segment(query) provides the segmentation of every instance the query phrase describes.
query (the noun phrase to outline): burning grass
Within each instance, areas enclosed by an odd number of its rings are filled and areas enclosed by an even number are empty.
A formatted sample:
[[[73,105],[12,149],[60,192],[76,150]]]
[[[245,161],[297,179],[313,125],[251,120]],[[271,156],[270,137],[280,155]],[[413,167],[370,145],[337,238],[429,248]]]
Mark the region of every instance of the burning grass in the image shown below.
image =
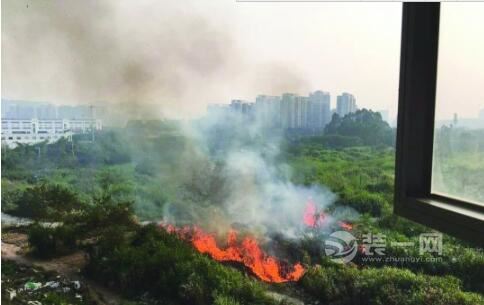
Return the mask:
[[[236,262],[241,263],[248,268],[259,278],[264,281],[274,283],[280,283],[292,281],[297,281],[305,274],[305,268],[299,263],[292,265],[264,252],[255,238],[248,236],[241,239],[238,236],[238,232],[234,230],[230,230],[227,235],[225,248],[220,247],[214,234],[207,233],[197,226],[187,226],[180,228],[171,225],[167,225],[162,227],[168,232],[176,234],[182,239],[190,242],[197,251],[208,254],[215,260],[222,262]]]
[[[261,247],[258,241],[253,236],[246,236],[240,239],[238,231],[231,229],[228,232],[223,246],[218,242],[215,234],[206,232],[198,226],[185,226],[180,228],[170,224],[160,226],[170,233],[175,234],[183,240],[190,242],[195,249],[200,253],[207,254],[216,261],[223,262],[235,262],[240,263],[248,268],[260,279],[266,282],[275,283],[281,283],[293,281],[298,281],[305,273],[305,267],[300,263],[291,264],[274,256],[267,254]],[[330,217],[322,211],[318,211],[314,202],[310,198],[306,205],[303,217],[303,222],[306,227],[310,229],[319,229],[327,226]],[[342,221],[337,222],[339,229],[352,230],[352,225]]]

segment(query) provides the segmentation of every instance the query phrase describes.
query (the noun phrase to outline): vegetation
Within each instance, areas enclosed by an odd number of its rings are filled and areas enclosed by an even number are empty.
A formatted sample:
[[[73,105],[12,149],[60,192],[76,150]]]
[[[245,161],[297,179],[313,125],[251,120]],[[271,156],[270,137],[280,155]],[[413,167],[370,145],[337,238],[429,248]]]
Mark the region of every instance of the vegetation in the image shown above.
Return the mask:
[[[224,202],[224,180],[220,176],[219,160],[208,161],[193,152],[188,160],[184,154],[192,149],[190,140],[183,136],[175,122],[129,122],[125,129],[110,130],[96,134],[95,142],[78,137],[72,143],[63,140],[49,145],[21,146],[2,154],[2,212],[34,219],[36,223],[29,228],[29,240],[35,255],[46,257],[58,256],[80,249],[89,254],[90,259],[85,271],[87,275],[133,298],[146,294],[155,299],[184,304],[271,304],[276,302],[265,294],[270,287],[237,268],[215,262],[197,252],[185,242],[153,225],[142,226],[138,220],[162,219],[169,205],[183,207],[187,218],[195,214],[210,218]],[[277,160],[288,164],[293,174],[292,181],[298,185],[325,185],[339,196],[328,210],[333,213],[357,211],[359,217],[353,221],[355,237],[368,232],[385,234],[387,241],[410,242],[418,243],[418,234],[430,231],[429,229],[392,215],[394,164],[393,131],[377,113],[364,110],[341,118],[334,116],[324,135],[313,137],[295,137],[286,139]],[[433,253],[421,256],[416,248],[404,249],[387,243],[386,255],[395,257],[408,256],[425,258],[419,262],[394,262],[366,260],[360,253],[350,265],[335,265],[327,260],[313,236],[300,241],[284,241],[283,246],[291,249],[291,257],[305,263],[308,271],[301,281],[293,286],[279,285],[275,288],[291,292],[293,287],[298,297],[330,304],[483,304],[484,281],[484,254],[463,242],[444,235],[445,250],[438,261]],[[221,154],[219,148],[228,145],[237,147],[251,144],[249,139],[234,136],[224,128],[209,134],[209,149]],[[264,141],[262,136],[253,140],[258,144]],[[181,163],[188,172],[180,171]]]
[[[394,305],[418,304],[449,305],[482,304],[484,300],[481,295],[462,292],[460,281],[452,277],[435,277],[412,273],[407,270],[388,267],[380,269],[368,268],[360,270],[350,266],[340,265],[330,265],[323,268],[311,268],[301,282],[305,290],[323,302],[329,304],[377,304]]]
[[[28,187],[19,193],[15,197],[12,201],[12,209],[6,211],[18,216],[42,220],[52,220],[61,219],[63,215],[74,212],[75,210],[82,209],[84,205],[75,192],[69,188],[61,185],[55,184],[40,183],[33,186]]]
[[[27,207],[23,208],[18,206],[21,201],[20,196],[27,197],[27,204],[34,202],[43,211],[43,207],[38,204],[34,194],[30,194],[30,187],[37,191],[41,185],[51,188],[55,187],[61,190],[75,190],[79,201],[89,201],[94,196],[99,196],[108,190],[115,200],[131,201],[139,217],[156,219],[163,216],[163,209],[166,202],[174,199],[177,192],[178,182],[174,173],[181,156],[179,152],[183,150],[185,140],[168,124],[165,130],[154,133],[148,130],[145,138],[140,138],[131,128],[109,130],[96,134],[94,143],[80,136],[74,137],[72,144],[63,139],[53,144],[21,145],[2,154],[2,211],[19,216],[32,216],[36,217],[41,215],[28,215],[33,212]]]
[[[287,156],[289,163],[296,173],[294,178],[297,183],[303,183],[307,184],[316,182],[327,186],[340,196],[332,209],[344,206],[353,208],[363,215],[355,223],[354,236],[360,236],[368,232],[384,234],[387,241],[412,242],[417,246],[419,242],[418,237],[420,233],[429,233],[429,229],[393,215],[392,207],[393,197],[393,175],[394,151],[390,148],[383,149],[368,147],[360,147],[335,150],[329,150],[316,145],[297,144],[296,153],[292,153]],[[477,271],[484,269],[484,257],[483,253],[467,244],[446,236],[443,241],[445,248],[440,260],[412,262],[363,261],[361,257],[356,257],[356,263],[376,267],[393,266],[434,275],[454,275],[462,280],[466,288],[475,291],[484,291],[484,273]],[[420,257],[418,247],[408,248],[401,248],[386,243],[386,256],[395,257]],[[319,262],[315,259],[313,263]]]
[[[469,130],[452,126],[444,126],[436,132],[436,144],[434,148],[434,156],[435,160],[434,165],[435,178],[433,182],[433,186],[438,192],[449,194],[477,202],[484,202],[484,181],[483,177],[484,167],[484,130]]]
[[[28,232],[29,242],[33,249],[35,254],[42,257],[53,257],[69,253],[79,248],[81,242],[91,238],[100,239],[104,238],[108,235],[114,235],[123,234],[133,229],[136,224],[130,202],[115,202],[108,194],[103,197],[98,199],[94,199],[93,203],[87,204],[79,210],[66,214],[59,218],[63,222],[55,223],[46,223],[40,224],[36,222],[29,228]]]
[[[395,137],[394,132],[386,122],[382,120],[380,113],[365,109],[363,109],[346,115],[342,118],[337,114],[335,113],[330,123],[325,128],[325,134],[330,135],[337,135],[351,137],[356,137],[360,139],[364,145],[393,145]]]
[[[158,228],[152,224],[139,229],[130,237],[121,239],[115,234],[105,236],[91,253],[91,261],[87,268],[87,273],[106,284],[110,284],[131,296],[136,296],[143,292],[148,292],[150,296],[160,300],[180,300],[184,303],[193,304],[210,304],[230,301],[236,304],[270,304],[275,303],[264,294],[263,285],[256,281],[229,267],[224,266],[195,251],[190,245],[180,240],[176,236]]]

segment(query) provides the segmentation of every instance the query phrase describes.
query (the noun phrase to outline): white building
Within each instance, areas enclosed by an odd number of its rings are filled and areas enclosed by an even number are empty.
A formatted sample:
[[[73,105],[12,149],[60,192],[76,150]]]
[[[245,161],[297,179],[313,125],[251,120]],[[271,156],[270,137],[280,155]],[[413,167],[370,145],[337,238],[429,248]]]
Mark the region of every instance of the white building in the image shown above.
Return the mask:
[[[258,122],[268,127],[279,127],[281,119],[281,97],[277,96],[259,95],[256,98],[255,107],[255,111]]]
[[[281,116],[281,126],[283,129],[287,129],[296,128],[296,99],[297,95],[292,93],[285,93],[282,95],[281,104]]]
[[[18,143],[25,144],[33,144],[45,141],[49,143],[55,142],[61,138],[68,138],[74,134],[79,134],[91,132],[93,130],[102,130],[102,120],[90,119],[14,119],[2,118],[1,139],[2,145],[6,145],[11,148],[16,147]]]
[[[232,113],[244,115],[246,117],[252,117],[254,114],[254,103],[249,102],[244,100],[234,99],[236,100],[232,100],[230,105],[229,108]]]
[[[296,109],[295,117],[296,119],[294,128],[303,129],[308,127],[309,102],[309,98],[304,96],[296,96],[296,105],[295,109]]]
[[[338,96],[337,99],[337,107],[336,111],[339,115],[339,116],[343,117],[347,114],[354,112],[356,112],[357,108],[356,101],[355,97],[352,94],[348,93],[342,93],[342,95]]]
[[[309,111],[310,113],[308,119],[309,120],[308,127],[316,129],[322,129],[329,123],[331,119],[330,100],[330,96],[329,92],[325,92],[319,90],[309,94],[310,109]]]

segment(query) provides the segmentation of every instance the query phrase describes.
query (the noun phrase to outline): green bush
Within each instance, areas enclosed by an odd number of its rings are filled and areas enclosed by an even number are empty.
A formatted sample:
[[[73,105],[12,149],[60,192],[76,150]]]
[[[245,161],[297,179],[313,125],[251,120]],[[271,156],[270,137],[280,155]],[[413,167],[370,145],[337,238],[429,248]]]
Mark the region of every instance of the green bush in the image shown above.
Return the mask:
[[[76,249],[79,236],[76,228],[69,225],[61,225],[53,227],[43,226],[35,222],[28,230],[28,238],[30,246],[33,248],[33,253],[40,257],[46,258],[53,257],[70,253]]]
[[[366,213],[376,217],[382,216],[382,212],[387,204],[385,199],[380,195],[375,193],[371,193],[364,191],[359,191],[354,193],[344,194],[338,201],[339,204],[351,207],[360,213]]]
[[[197,252],[188,244],[180,240],[176,236],[169,234],[153,225],[149,225],[138,229],[135,234],[126,238],[123,243],[116,240],[116,244],[108,240],[113,236],[106,235],[92,251],[90,262],[86,270],[92,276],[106,283],[110,283],[119,290],[130,296],[138,296],[147,292],[153,297],[170,300],[179,300],[187,304],[211,304],[215,302],[232,302],[227,304],[272,304],[272,300],[265,296],[263,286],[254,280],[229,267],[224,266]],[[224,296],[231,296],[231,299]]]
[[[364,145],[379,146],[390,146],[394,144],[395,136],[394,130],[389,126],[387,122],[383,121],[380,114],[366,109],[362,109],[355,112],[350,113],[341,118],[338,114],[334,114],[330,123],[325,128],[325,134],[358,137],[360,138]]]
[[[53,220],[55,221],[74,211],[83,209],[85,206],[76,193],[69,188],[59,184],[40,183],[31,187],[27,188],[19,195],[15,197],[14,208],[8,212],[16,216],[31,218],[39,220]]]
[[[461,291],[461,282],[456,278],[448,276],[441,277],[416,274],[408,270],[387,267],[379,269],[373,268],[358,269],[350,266],[334,266],[329,264],[325,267],[310,268],[300,283],[306,291],[323,303],[338,304],[393,305],[412,305],[417,304],[440,305],[469,305],[484,304],[484,299],[480,295]]]

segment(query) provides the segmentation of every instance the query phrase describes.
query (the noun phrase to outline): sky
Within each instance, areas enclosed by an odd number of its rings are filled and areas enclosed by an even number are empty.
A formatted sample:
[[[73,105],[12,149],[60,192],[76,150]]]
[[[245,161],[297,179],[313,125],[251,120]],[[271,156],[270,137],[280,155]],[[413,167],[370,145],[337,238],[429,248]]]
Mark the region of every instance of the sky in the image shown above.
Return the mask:
[[[375,110],[388,109],[392,118],[396,115],[398,88],[401,21],[401,3],[251,3],[232,0],[191,0],[177,1],[155,0],[107,0],[103,1],[49,0],[38,1],[20,0],[2,0],[2,98],[46,101],[56,104],[70,104],[121,105],[129,110],[155,105],[159,115],[177,118],[198,116],[204,113],[209,103],[229,103],[231,99],[254,100],[257,94],[279,95],[287,91],[305,95],[314,90],[330,91],[333,109],[338,93],[349,92],[355,95],[358,106]],[[464,117],[476,116],[480,108],[484,108],[484,95],[480,91],[483,69],[469,73],[474,67],[474,56],[483,64],[484,48],[482,44],[455,60],[456,48],[476,37],[459,34],[459,44],[452,44],[455,34],[450,32],[446,62],[451,62],[445,76],[440,77],[439,97],[443,106],[437,109],[438,116],[449,117],[458,110]],[[473,4],[471,21],[479,27],[472,35],[482,34],[484,22],[475,19],[484,13],[484,4]],[[462,77],[454,78],[453,68],[459,65]],[[453,24],[460,24],[462,13],[452,19]],[[464,108],[463,100],[470,103]],[[458,90],[450,88],[459,85]]]
[[[441,9],[439,47],[439,61],[437,79],[436,118],[451,118],[455,112],[460,117],[476,117],[481,109],[484,110],[484,38],[484,2],[479,3],[443,3]]]

